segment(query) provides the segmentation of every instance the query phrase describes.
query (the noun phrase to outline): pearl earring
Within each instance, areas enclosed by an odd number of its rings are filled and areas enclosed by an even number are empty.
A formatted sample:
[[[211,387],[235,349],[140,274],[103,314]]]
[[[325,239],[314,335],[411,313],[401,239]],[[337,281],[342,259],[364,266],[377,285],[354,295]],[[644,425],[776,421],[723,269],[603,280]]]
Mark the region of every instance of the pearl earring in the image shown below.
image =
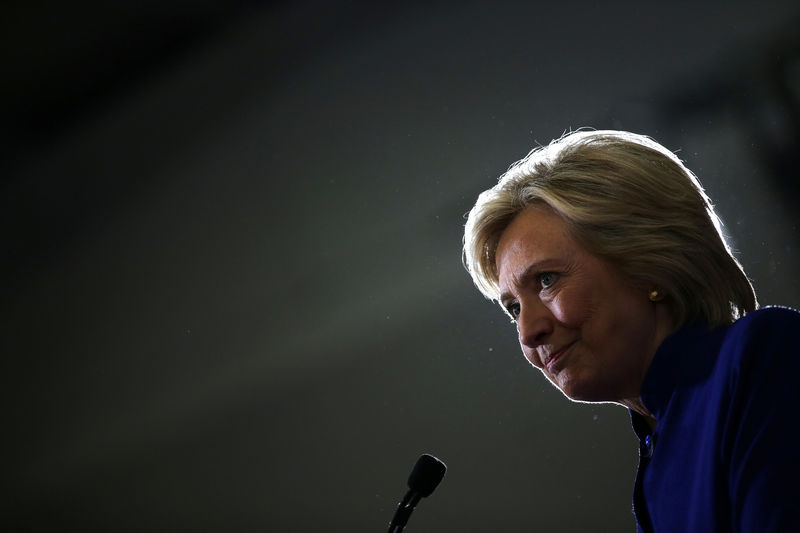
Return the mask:
[[[651,302],[655,302],[660,301],[663,297],[663,296],[659,291],[658,289],[654,289],[649,292],[648,297]]]

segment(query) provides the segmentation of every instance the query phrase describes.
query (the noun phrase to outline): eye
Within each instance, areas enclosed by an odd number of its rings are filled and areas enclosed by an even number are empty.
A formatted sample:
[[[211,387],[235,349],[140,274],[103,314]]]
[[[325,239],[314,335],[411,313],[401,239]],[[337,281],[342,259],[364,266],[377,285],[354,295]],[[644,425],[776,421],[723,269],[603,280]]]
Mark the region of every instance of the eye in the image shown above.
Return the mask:
[[[507,304],[505,308],[509,315],[515,320],[519,317],[520,311],[520,307],[519,303],[514,302],[514,303]]]
[[[551,272],[544,272],[538,275],[538,279],[540,286],[544,289],[548,288],[554,284],[558,278],[558,274]]]

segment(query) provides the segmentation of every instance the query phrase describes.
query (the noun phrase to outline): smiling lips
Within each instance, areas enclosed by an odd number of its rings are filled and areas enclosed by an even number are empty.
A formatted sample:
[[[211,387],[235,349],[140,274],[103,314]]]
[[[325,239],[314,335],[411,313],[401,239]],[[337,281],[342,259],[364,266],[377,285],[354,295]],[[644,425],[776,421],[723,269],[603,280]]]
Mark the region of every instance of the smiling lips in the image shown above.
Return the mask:
[[[544,361],[544,367],[550,372],[555,364],[572,345],[574,343],[569,343],[561,348],[547,355]]]

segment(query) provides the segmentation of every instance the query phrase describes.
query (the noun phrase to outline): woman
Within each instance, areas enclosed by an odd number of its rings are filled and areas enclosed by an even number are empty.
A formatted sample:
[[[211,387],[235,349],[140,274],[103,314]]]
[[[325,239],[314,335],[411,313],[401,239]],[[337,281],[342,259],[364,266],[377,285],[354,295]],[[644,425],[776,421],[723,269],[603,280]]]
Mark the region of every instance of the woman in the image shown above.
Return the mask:
[[[800,493],[800,462],[792,457],[790,449],[800,435],[791,403],[793,378],[800,373],[800,355],[794,347],[793,333],[800,330],[800,313],[786,308],[758,308],[753,288],[725,241],[719,220],[695,176],[670,151],[646,137],[618,131],[578,131],[534,151],[510,168],[495,186],[480,195],[467,220],[464,243],[465,264],[479,290],[490,299],[497,300],[516,323],[524,357],[571,400],[586,402],[614,402],[629,408],[640,446],[640,462],[634,489],[634,511],[639,531],[711,532],[742,531],[800,531],[800,506],[793,501]]]

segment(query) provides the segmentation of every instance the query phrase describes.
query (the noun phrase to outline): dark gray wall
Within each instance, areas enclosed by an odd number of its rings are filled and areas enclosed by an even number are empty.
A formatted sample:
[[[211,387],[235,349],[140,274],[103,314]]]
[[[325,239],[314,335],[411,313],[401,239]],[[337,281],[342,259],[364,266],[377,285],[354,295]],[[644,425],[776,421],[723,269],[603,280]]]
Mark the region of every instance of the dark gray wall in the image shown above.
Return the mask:
[[[521,358],[512,325],[474,290],[459,261],[464,216],[478,194],[531,148],[576,127],[621,128],[651,135],[680,154],[708,188],[762,302],[800,306],[796,224],[799,69],[796,2],[643,3],[643,2],[356,3],[166,3],[99,9],[14,5],[3,24],[2,161],[2,389],[5,396],[3,525],[18,531],[377,531],[385,529],[418,454],[428,451],[448,462],[448,477],[412,519],[408,531],[634,531],[629,498],[638,457],[626,410],[616,406],[571,404]]]

